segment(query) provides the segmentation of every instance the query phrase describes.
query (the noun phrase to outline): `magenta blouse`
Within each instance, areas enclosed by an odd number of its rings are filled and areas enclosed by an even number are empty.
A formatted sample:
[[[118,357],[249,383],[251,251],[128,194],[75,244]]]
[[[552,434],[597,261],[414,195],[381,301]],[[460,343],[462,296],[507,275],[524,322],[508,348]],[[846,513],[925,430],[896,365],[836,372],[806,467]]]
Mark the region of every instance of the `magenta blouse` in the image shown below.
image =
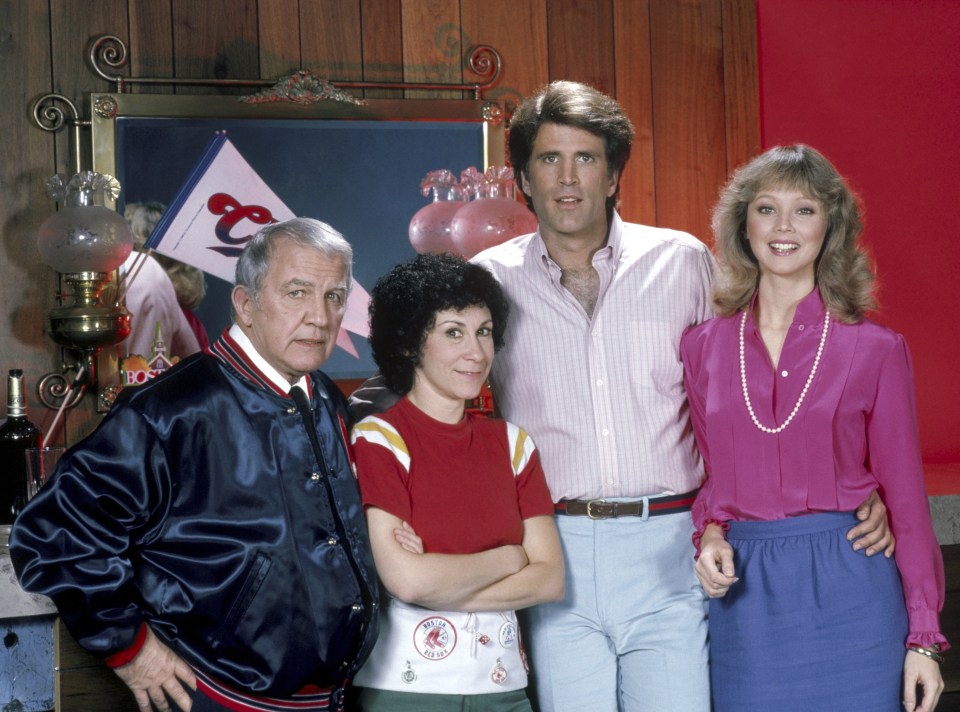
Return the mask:
[[[762,433],[751,420],[742,391],[739,360],[740,313],[732,317],[716,318],[689,329],[682,338],[681,351],[693,426],[708,476],[693,507],[694,524],[700,533],[709,521],[772,520],[817,512],[854,510],[877,488],[888,509],[890,525],[897,540],[895,559],[901,575],[910,624],[909,645],[946,644],[938,622],[944,599],[944,575],[941,553],[932,528],[921,461],[911,359],[903,337],[869,320],[851,326],[832,318],[817,373],[794,420],[779,434]],[[743,340],[750,399],[760,424],[776,429],[792,412],[811,370],[823,330],[825,309],[816,289],[798,305],[775,372],[754,321],[748,317]]]

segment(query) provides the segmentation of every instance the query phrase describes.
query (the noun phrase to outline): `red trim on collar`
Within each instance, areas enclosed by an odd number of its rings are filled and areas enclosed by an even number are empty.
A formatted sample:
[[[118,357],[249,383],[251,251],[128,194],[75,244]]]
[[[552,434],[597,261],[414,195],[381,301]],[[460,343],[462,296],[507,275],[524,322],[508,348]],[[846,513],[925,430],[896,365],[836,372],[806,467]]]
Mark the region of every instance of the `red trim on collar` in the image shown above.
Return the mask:
[[[281,389],[257,367],[240,344],[229,335],[229,329],[224,329],[219,339],[209,347],[209,352],[235,370],[247,379],[260,387],[286,398],[290,397],[288,392]],[[313,385],[311,379],[307,378],[307,396],[312,398]]]

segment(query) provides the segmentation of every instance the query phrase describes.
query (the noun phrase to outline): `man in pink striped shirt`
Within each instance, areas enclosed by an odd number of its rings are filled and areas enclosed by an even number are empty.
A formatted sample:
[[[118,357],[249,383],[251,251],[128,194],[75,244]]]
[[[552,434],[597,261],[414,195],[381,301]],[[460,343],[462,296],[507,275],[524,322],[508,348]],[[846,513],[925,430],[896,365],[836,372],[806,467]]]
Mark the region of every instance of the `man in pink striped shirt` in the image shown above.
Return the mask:
[[[495,358],[490,383],[501,416],[524,426],[538,445],[554,502],[567,565],[566,600],[531,608],[527,631],[540,710],[709,710],[705,599],[694,573],[690,504],[704,476],[689,421],[678,349],[684,329],[711,317],[711,255],[702,242],[683,232],[624,223],[616,212],[620,177],[631,150],[633,127],[616,100],[580,83],[557,81],[523,102],[512,117],[509,153],[520,185],[539,221],[539,231],[486,250],[473,259],[496,274],[512,304],[503,350]],[[853,535],[871,534],[858,544],[879,551],[890,543],[881,503]]]

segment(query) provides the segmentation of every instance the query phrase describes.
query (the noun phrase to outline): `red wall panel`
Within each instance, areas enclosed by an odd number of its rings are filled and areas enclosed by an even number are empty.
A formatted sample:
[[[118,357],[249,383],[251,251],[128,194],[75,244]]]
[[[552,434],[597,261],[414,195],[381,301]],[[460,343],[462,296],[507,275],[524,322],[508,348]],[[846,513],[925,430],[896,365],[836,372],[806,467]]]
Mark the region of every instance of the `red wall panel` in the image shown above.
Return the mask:
[[[878,264],[881,309],[876,318],[905,336],[912,351],[916,376],[924,459],[929,473],[951,473],[960,487],[960,317],[960,226],[957,219],[960,202],[960,26],[960,4],[938,0],[757,0],[762,146],[802,141],[825,152],[864,200],[866,219],[865,241]]]

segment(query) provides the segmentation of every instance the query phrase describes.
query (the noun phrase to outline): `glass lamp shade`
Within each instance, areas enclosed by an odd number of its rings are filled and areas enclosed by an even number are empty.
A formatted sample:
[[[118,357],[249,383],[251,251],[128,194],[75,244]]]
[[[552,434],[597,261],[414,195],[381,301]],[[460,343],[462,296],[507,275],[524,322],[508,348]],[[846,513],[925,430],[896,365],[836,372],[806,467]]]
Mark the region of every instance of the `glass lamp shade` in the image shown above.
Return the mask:
[[[67,273],[92,272],[109,272],[119,267],[131,253],[133,241],[129,223],[116,212],[105,207],[96,205],[67,205],[48,218],[40,225],[38,237],[38,248],[43,261],[58,272]]]
[[[458,210],[466,204],[463,192],[455,176],[448,170],[443,169],[429,172],[420,183],[421,193],[426,196],[432,193],[433,201],[416,212],[409,225],[408,234],[411,245],[417,253],[441,253],[454,251],[451,232],[451,223]]]
[[[455,216],[451,224],[452,240],[457,252],[466,259],[470,259],[481,251],[523,234],[535,232],[538,226],[536,216],[524,205],[512,198],[498,197],[481,197],[465,205]]]
[[[428,204],[417,211],[411,220],[408,232],[410,242],[417,253],[434,253],[453,252],[455,248],[452,240],[451,225],[455,215],[467,203],[457,200],[441,200]]]
[[[492,165],[482,174],[473,167],[466,168],[461,174],[461,184],[466,192],[474,198],[454,216],[450,230],[455,251],[466,259],[470,259],[483,250],[520,235],[535,232],[538,224],[536,217],[527,207],[516,200],[516,186],[512,167]]]

